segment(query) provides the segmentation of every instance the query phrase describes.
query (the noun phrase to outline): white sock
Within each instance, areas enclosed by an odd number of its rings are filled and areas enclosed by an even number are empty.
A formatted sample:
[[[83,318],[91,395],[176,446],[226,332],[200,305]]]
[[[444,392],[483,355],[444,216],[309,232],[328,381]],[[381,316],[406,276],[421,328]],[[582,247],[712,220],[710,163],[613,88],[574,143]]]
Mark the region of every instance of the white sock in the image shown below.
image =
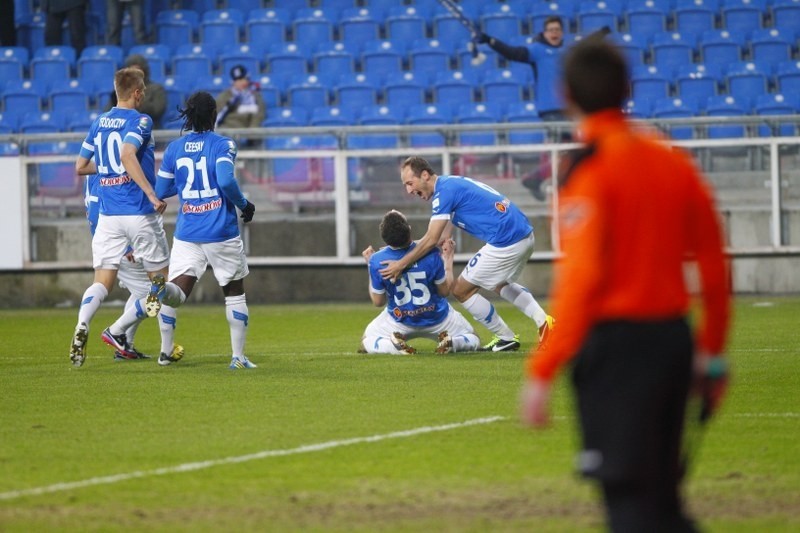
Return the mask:
[[[515,337],[513,332],[496,312],[494,306],[484,297],[477,293],[462,303],[463,307],[479,322],[500,338],[504,340],[511,340]]]
[[[480,343],[479,338],[474,334],[465,334],[461,335],[452,336],[453,352],[474,351],[478,350]]]
[[[172,352],[174,345],[174,333],[177,323],[177,313],[176,309],[170,306],[162,304],[158,319],[161,336],[161,352],[170,355]]]
[[[249,315],[248,308],[246,302],[246,294],[236,296],[230,296],[225,298],[226,308],[226,314],[230,328],[232,353],[233,357],[241,358],[245,356],[244,351]]]
[[[108,293],[108,292],[102,283],[94,283],[87,288],[82,297],[78,317],[78,324],[84,323],[88,326]]]
[[[125,333],[130,327],[138,327],[138,324],[148,317],[145,310],[146,298],[140,298],[135,300],[132,306],[126,308],[122,315],[108,328],[111,334],[116,336]]]
[[[546,313],[526,288],[519,284],[515,283],[511,283],[502,288],[500,292],[500,296],[514,305],[527,316],[535,321],[537,327],[541,327],[546,321]]]
[[[138,329],[140,322],[136,322],[128,328],[125,332],[127,341],[129,347],[133,347],[134,345],[135,334]],[[137,299],[132,293],[126,302],[125,307],[126,312],[131,306],[135,305]]]
[[[180,287],[170,281],[165,284],[165,293],[162,299],[162,304],[165,304],[175,308],[180,307],[186,300],[186,295]]]
[[[367,336],[362,339],[363,346],[367,353],[394,354],[399,354],[402,352],[396,348],[389,337],[375,336]]]

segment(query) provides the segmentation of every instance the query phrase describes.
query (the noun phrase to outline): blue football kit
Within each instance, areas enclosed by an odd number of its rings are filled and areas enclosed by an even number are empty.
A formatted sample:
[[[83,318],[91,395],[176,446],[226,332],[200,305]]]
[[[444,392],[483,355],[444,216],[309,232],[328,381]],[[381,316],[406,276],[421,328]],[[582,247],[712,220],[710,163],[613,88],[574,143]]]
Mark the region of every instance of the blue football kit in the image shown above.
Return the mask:
[[[191,132],[170,143],[165,151],[156,186],[156,194],[160,199],[178,195],[180,206],[174,236],[179,240],[196,243],[222,242],[239,236],[239,229],[235,207],[245,208],[247,203],[234,176],[234,169],[237,147],[234,141],[210,131],[199,133]]]
[[[395,261],[400,259],[417,245],[413,242],[409,248],[396,249],[386,246],[372,255],[369,262],[369,273],[373,292],[386,294],[387,304],[386,311],[397,321],[411,327],[428,327],[441,323],[448,316],[449,306],[447,299],[439,295],[436,282],[443,282],[446,276],[444,265],[438,249],[434,249],[411,266],[398,278],[396,283],[382,278],[379,271],[383,266],[382,261]]]
[[[487,185],[462,176],[439,176],[436,181],[432,202],[432,219],[449,219],[453,224],[486,243],[496,247],[510,246],[528,236],[533,230],[526,216],[507,198]]]
[[[155,209],[141,188],[127,173],[121,161],[122,143],[133,144],[137,150],[137,157],[145,176],[151,185],[155,185],[154,142],[152,138],[153,123],[151,117],[135,110],[115,107],[101,115],[94,121],[81,147],[80,156],[89,159],[94,159],[97,170],[97,196],[99,200],[99,211],[104,215],[145,215],[154,213]]]

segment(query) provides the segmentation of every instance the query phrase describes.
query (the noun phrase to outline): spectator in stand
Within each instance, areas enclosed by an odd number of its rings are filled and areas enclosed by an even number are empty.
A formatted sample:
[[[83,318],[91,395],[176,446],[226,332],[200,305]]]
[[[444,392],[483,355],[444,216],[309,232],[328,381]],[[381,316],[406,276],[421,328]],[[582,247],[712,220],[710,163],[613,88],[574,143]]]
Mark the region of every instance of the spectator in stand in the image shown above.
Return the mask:
[[[106,15],[108,31],[106,40],[107,44],[119,46],[121,42],[122,23],[126,7],[129,11],[134,33],[135,43],[140,44],[144,43],[148,40],[144,22],[144,13],[143,0],[106,0]]]
[[[144,73],[146,88],[145,97],[137,109],[141,112],[150,115],[153,120],[155,129],[161,128],[161,120],[165,112],[167,99],[166,91],[164,87],[150,78],[150,69],[147,60],[144,56],[137,54],[133,54],[126,59],[125,66],[137,68]],[[109,103],[106,108],[106,111],[117,105],[116,93],[112,91]]]
[[[265,116],[266,106],[257,84],[250,81],[247,70],[243,65],[237,65],[231,68],[230,74],[232,81],[232,85],[217,96],[216,103],[219,111],[216,126],[226,128],[259,128]]]
[[[46,16],[44,37],[46,46],[58,46],[63,45],[62,25],[65,20],[68,22],[71,46],[75,49],[76,55],[79,56],[86,45],[86,33],[85,14],[88,4],[87,0],[42,0],[41,7]],[[4,17],[9,15],[4,12]]]

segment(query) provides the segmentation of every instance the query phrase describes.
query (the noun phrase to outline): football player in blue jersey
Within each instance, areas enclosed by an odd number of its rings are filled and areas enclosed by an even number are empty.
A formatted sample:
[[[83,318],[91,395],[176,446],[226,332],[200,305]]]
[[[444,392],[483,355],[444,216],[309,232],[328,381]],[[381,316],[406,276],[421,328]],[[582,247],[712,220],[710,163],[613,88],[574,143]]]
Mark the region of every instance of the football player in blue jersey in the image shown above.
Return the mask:
[[[480,342],[471,325],[447,300],[453,281],[452,265],[455,242],[448,240],[442,245],[441,255],[436,247],[417,260],[393,282],[382,278],[379,272],[383,260],[398,260],[418,245],[411,240],[411,227],[403,214],[394,210],[385,214],[380,225],[381,238],[388,245],[376,252],[371,245],[361,253],[369,267],[370,284],[369,291],[373,305],[386,307],[367,327],[362,338],[362,350],[367,353],[414,354],[416,349],[406,344],[405,340],[421,337],[438,341],[436,352],[440,354],[462,351],[477,351]]]
[[[225,297],[226,314],[230,329],[232,352],[231,369],[249,369],[257,367],[245,355],[244,351],[249,315],[243,281],[249,272],[237,219],[236,208],[240,208],[243,221],[248,224],[253,218],[255,206],[244,197],[234,176],[234,170],[237,147],[235,142],[214,132],[217,113],[215,100],[207,91],[197,91],[189,97],[180,113],[184,121],[182,131],[187,130],[186,134],[167,145],[159,172],[156,188],[159,199],[178,195],[180,207],[174,235],[168,283],[164,284],[159,294],[165,304],[177,307],[183,303],[210,264]],[[173,362],[170,356],[163,353],[158,362],[163,366]]]
[[[130,295],[125,305],[125,311],[134,306],[142,298],[146,298],[151,288],[151,281],[143,267],[142,262],[135,257],[133,249],[129,247],[120,263],[117,275],[119,285],[129,291]],[[99,217],[99,200],[98,196],[99,178],[97,174],[86,175],[85,186],[85,203],[87,219],[92,236],[94,236]],[[140,322],[137,321],[125,331],[126,342],[124,350],[115,350],[114,359],[121,360],[145,359],[150,358],[135,348],[135,336]],[[159,326],[162,331],[174,329],[177,323],[176,310],[166,305],[162,305],[159,315]],[[183,347],[177,344],[164,346],[162,342],[161,351],[178,358],[182,357]]]
[[[161,216],[167,205],[155,195],[154,142],[152,138],[152,118],[137,111],[144,97],[146,89],[142,71],[135,68],[125,68],[115,72],[114,85],[118,100],[117,106],[99,116],[93,123],[82,145],[76,164],[76,172],[80,175],[98,174],[99,215],[96,230],[92,240],[93,265],[95,270],[94,282],[83,294],[70,350],[70,360],[76,368],[84,364],[90,322],[115,282],[121,261],[128,247],[135,249],[150,279],[167,272],[169,250]],[[149,294],[123,313],[119,319],[101,334],[102,340],[119,351],[125,351],[127,342],[125,330],[148,316],[157,316],[161,304],[154,294]]]
[[[474,255],[453,285],[452,293],[474,318],[496,335],[483,349],[494,351],[518,350],[520,346],[519,337],[506,324],[489,301],[478,292],[480,288],[493,291],[514,305],[537,324],[540,344],[544,343],[554,323],[554,319],[546,313],[526,288],[516,282],[532,253],[534,242],[533,230],[527,218],[509,199],[485,184],[462,176],[437,176],[428,162],[420,157],[408,157],[401,166],[401,180],[407,192],[432,203],[432,214],[426,234],[417,242],[417,246],[400,259],[382,261],[385,267],[379,271],[384,279],[397,280],[406,269],[450,237],[455,226],[485,242],[484,246]]]

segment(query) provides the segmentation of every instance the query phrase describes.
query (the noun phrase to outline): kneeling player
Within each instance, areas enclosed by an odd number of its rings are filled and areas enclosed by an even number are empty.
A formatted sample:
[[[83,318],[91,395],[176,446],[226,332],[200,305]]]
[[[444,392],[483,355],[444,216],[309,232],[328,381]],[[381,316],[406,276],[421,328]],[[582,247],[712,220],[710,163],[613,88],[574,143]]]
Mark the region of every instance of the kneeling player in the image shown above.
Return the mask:
[[[452,268],[453,264],[454,244],[450,239],[442,246],[441,255],[437,249],[432,250],[403,272],[396,283],[382,278],[379,272],[385,261],[398,260],[415,247],[416,243],[411,240],[411,228],[404,214],[394,210],[385,214],[380,225],[381,236],[387,246],[375,252],[371,245],[361,253],[368,265],[370,278],[370,296],[374,305],[385,306],[385,310],[367,326],[362,339],[362,349],[368,353],[411,354],[417,351],[407,344],[406,340],[421,337],[438,341],[436,352],[441,354],[460,351],[477,351],[480,342],[469,322],[449,304],[446,298],[453,282]]]

